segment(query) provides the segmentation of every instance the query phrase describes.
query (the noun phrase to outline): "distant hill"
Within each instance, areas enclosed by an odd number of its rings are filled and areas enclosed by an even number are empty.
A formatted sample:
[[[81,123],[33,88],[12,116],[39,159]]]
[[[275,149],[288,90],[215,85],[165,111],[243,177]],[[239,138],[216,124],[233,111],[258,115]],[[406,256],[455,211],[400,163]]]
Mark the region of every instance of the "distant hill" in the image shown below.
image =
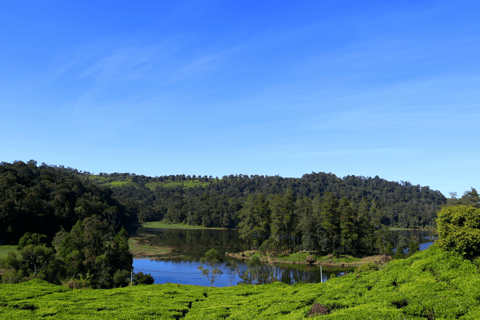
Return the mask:
[[[392,182],[378,177],[348,176],[341,178],[331,173],[322,172],[306,174],[299,178],[284,178],[279,176],[247,175],[240,174],[224,176],[220,178],[211,176],[169,175],[153,177],[128,173],[118,173],[93,175],[76,171],[76,174],[98,185],[112,186],[114,196],[127,202],[132,201],[136,202],[139,219],[143,221],[161,220],[166,217],[174,217],[177,222],[189,222],[183,217],[200,207],[206,207],[197,201],[206,193],[212,198],[207,205],[218,214],[211,218],[199,218],[202,222],[209,221],[208,227],[227,227],[234,228],[238,222],[235,214],[248,195],[261,193],[267,196],[282,194],[288,189],[292,190],[297,199],[305,197],[312,199],[316,196],[331,192],[338,198],[345,197],[358,205],[363,198],[379,207],[382,213],[382,223],[391,227],[420,228],[435,226],[435,214],[448,199],[439,191],[433,190],[427,186],[413,185],[408,182]]]
[[[381,214],[381,224],[393,227],[418,228],[434,226],[436,213],[448,201],[441,193],[426,186],[413,185],[408,182],[393,182],[377,177],[348,176],[341,178],[331,173],[316,173],[306,174],[299,178],[286,178],[278,176],[248,175],[241,174],[218,177],[207,176],[171,175],[152,177],[130,173],[101,173],[97,175],[64,166],[38,165],[32,160],[26,163],[19,161],[12,163],[0,162],[0,240],[17,240],[25,232],[37,232],[39,227],[51,237],[61,226],[68,229],[77,221],[96,212],[105,215],[114,212],[117,220],[123,224],[144,221],[166,220],[210,227],[236,228],[240,220],[238,214],[249,194],[263,194],[268,198],[285,193],[287,189],[291,189],[297,200],[306,197],[311,199],[329,192],[333,193],[338,199],[345,197],[358,206],[363,198],[376,207]]]

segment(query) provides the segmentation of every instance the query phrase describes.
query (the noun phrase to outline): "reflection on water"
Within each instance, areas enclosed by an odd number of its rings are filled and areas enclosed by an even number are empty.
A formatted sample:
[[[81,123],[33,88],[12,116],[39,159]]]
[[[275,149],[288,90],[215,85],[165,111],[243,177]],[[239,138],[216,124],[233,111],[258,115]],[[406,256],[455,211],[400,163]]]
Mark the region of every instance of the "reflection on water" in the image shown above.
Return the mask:
[[[156,284],[173,283],[187,284],[205,286],[210,286],[209,280],[205,277],[201,277],[201,272],[197,270],[201,262],[195,261],[159,261],[144,259],[134,259],[134,272],[140,271],[152,274]],[[273,273],[273,277],[284,283],[291,284],[300,282],[307,283],[315,283],[320,282],[320,268],[317,266],[301,265],[297,268],[283,265],[274,267],[268,271]],[[226,268],[222,268],[223,274],[214,282],[214,286],[218,287],[222,287],[244,283],[266,283],[266,281],[255,281],[244,276],[247,266],[243,261],[237,261],[240,267],[240,271],[238,275],[233,274]],[[333,270],[323,267],[323,282],[333,275],[340,275],[341,272],[350,272],[354,269],[344,270]]]
[[[214,286],[220,287],[253,282],[244,276],[247,266],[245,261],[226,257],[224,252],[240,252],[245,250],[245,244],[239,237],[238,232],[233,230],[174,229],[147,229],[141,228],[137,230],[137,234],[149,234],[148,240],[151,245],[173,248],[173,259],[164,260],[134,259],[134,272],[142,271],[151,274],[155,280],[155,284],[173,283],[209,286],[211,282],[205,277],[201,277],[201,272],[197,270],[201,259],[210,248],[215,248],[222,256],[224,260],[235,260],[240,268],[239,275],[230,274],[228,269],[222,268],[223,274],[214,282]],[[312,265],[287,265],[283,264],[274,266],[264,266],[264,271],[283,283],[291,284],[300,282],[307,283],[316,283],[321,282],[320,267]],[[392,237],[395,247],[402,237],[410,238],[415,236],[420,243],[420,249],[423,250],[433,243],[433,233],[428,231],[392,231]],[[347,269],[330,269],[322,266],[323,282],[333,275],[337,276],[343,273],[353,271],[353,268]],[[266,282],[260,279],[258,283]]]
[[[240,239],[237,231],[233,230],[192,229],[151,229],[139,228],[136,233],[140,235],[145,234],[151,235],[148,238],[148,242],[152,245],[164,247],[169,247],[173,248],[172,255],[178,257],[182,256],[194,261],[199,261],[210,248],[215,248],[225,259],[225,252],[241,252],[246,250],[244,242]],[[186,259],[178,258],[179,261]]]

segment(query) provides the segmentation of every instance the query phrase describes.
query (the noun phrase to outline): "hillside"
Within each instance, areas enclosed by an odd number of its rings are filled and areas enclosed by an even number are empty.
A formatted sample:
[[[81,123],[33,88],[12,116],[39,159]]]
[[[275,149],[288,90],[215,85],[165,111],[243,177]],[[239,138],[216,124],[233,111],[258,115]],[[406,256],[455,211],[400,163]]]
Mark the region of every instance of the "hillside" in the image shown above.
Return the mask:
[[[129,216],[127,211],[117,200],[113,198],[111,189],[100,187],[93,183],[80,178],[73,174],[43,164],[39,166],[33,160],[26,163],[19,161],[12,164],[1,162],[0,167],[0,242],[14,243],[26,232],[46,234],[51,240],[54,234],[62,228],[69,231],[77,221],[97,214],[117,225],[128,223],[136,217]]]
[[[302,319],[308,315],[315,302],[327,307],[330,314],[317,317],[326,319],[480,319],[480,273],[477,265],[455,253],[446,252],[434,245],[427,250],[417,253],[408,259],[392,261],[379,271],[362,272],[332,279],[322,284],[299,284],[292,286],[276,283],[265,285],[242,285],[224,288],[213,288],[171,284],[103,290],[73,290],[36,280],[18,284],[5,284],[0,286],[0,318],[11,319],[34,319],[48,316],[55,319],[89,319],[100,318],[123,319],[177,319],[181,318],[190,319]]]
[[[36,161],[32,160],[27,163],[18,161],[11,164],[2,162],[0,168],[0,240],[15,241],[25,232],[37,232],[40,227],[50,237],[62,227],[68,230],[78,220],[97,212],[107,216],[114,214],[116,220],[123,225],[140,221],[166,221],[209,227],[236,228],[242,222],[239,213],[245,205],[250,195],[263,195],[268,204],[272,204],[275,197],[291,191],[297,204],[307,198],[313,200],[331,193],[338,199],[344,197],[359,209],[363,205],[368,213],[374,210],[381,224],[391,227],[416,228],[434,227],[435,214],[446,202],[446,198],[438,191],[405,182],[398,183],[379,178],[349,176],[340,178],[331,173],[308,173],[299,178],[284,178],[279,176],[243,175],[231,175],[222,177],[178,175],[150,177],[128,173],[101,173],[97,175],[62,166],[37,165]]]
[[[113,187],[114,196],[120,199],[134,200],[138,206],[138,216],[140,221],[158,221],[166,218],[174,222],[185,222],[191,224],[199,224],[209,227],[220,227],[235,228],[239,222],[236,215],[250,194],[263,194],[266,198],[284,194],[288,190],[292,191],[296,199],[308,198],[313,200],[317,196],[323,196],[331,191],[338,199],[344,197],[358,206],[364,200],[377,207],[381,213],[381,223],[392,227],[415,228],[434,227],[435,214],[447,200],[439,191],[432,190],[427,186],[423,187],[406,182],[393,182],[377,177],[348,176],[340,178],[330,173],[318,173],[304,174],[301,178],[284,178],[279,176],[239,175],[224,176],[220,179],[206,176],[201,177],[180,175],[150,177],[128,174],[105,174],[85,177],[98,184],[107,184]],[[186,217],[190,215],[198,217],[190,222]],[[208,214],[201,208],[209,207]]]

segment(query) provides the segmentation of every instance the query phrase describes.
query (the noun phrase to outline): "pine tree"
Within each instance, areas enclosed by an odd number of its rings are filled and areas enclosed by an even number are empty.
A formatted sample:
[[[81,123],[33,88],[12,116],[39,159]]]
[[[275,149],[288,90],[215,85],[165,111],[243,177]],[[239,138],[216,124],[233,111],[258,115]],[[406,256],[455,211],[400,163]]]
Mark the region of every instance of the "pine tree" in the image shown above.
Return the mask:
[[[255,218],[255,196],[251,193],[246,200],[242,208],[239,212],[240,223],[237,227],[240,234],[240,238],[247,241],[247,249],[248,247],[248,242],[250,242],[250,250],[253,246],[253,236],[255,232],[256,219]]]
[[[357,216],[356,207],[349,202],[348,198],[342,197],[339,202],[340,221],[341,235],[341,244],[344,248],[345,252],[347,247],[354,250],[354,244],[358,236],[356,232],[355,223]]]
[[[340,238],[341,234],[340,223],[340,218],[338,208],[338,200],[333,193],[328,192],[324,195],[321,207],[322,209],[323,218],[322,225],[325,230],[327,236],[327,240],[328,250],[332,252],[335,251],[339,243]]]
[[[376,203],[374,201],[367,215],[365,227],[365,241],[368,245],[371,254],[373,254],[375,247],[375,243],[377,239],[377,231],[380,227],[380,220],[381,214]]]
[[[297,200],[295,204],[295,214],[298,218],[297,229],[297,234],[301,235],[302,242],[302,246],[304,250],[309,250],[314,249],[315,245],[315,226],[312,207],[312,201],[307,197]]]

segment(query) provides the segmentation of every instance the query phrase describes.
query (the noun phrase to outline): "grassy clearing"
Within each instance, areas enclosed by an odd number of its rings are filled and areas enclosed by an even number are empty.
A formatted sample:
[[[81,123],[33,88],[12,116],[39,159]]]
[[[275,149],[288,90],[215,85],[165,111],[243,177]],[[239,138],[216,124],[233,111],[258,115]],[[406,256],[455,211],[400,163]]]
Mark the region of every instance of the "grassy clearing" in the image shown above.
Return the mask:
[[[162,221],[155,221],[153,222],[146,222],[142,224],[142,227],[146,228],[167,229],[222,229],[220,228],[207,228],[200,226],[193,226],[186,224],[177,224],[169,223]]]
[[[207,186],[213,183],[217,182],[214,180],[210,182],[202,182],[198,180],[191,180],[178,182],[176,181],[165,180],[161,182],[149,182],[144,185],[152,190],[154,190],[158,186],[166,187],[170,187],[183,186],[183,188],[192,188],[196,186]],[[137,185],[138,183],[133,182],[131,178],[124,178],[121,180],[116,180],[117,178],[112,177],[108,177],[96,175],[91,175],[87,176],[81,176],[85,179],[87,179],[99,185],[107,185],[111,187],[118,187],[128,185]]]
[[[134,258],[139,259],[146,258],[159,260],[162,259],[180,259],[189,260],[188,256],[184,255],[181,250],[176,249],[169,247],[152,246],[148,241],[148,237],[150,237],[153,235],[143,234],[135,235],[129,238],[129,245],[130,251],[133,255]]]
[[[111,177],[96,175],[89,175],[87,176],[81,175],[78,176],[82,179],[89,180],[93,182],[98,185],[105,185],[113,188],[118,187],[129,185],[137,186],[139,184],[132,181],[132,178],[124,178],[120,181],[118,177]],[[207,182],[202,182],[197,179],[196,180],[180,181],[175,181],[167,180],[156,182],[149,182],[144,185],[153,191],[157,186],[172,188],[177,186],[181,186],[184,188],[192,188],[196,186],[207,186],[213,183],[218,183],[214,180]]]
[[[167,255],[171,253],[172,249],[168,247],[162,247],[154,246],[150,245],[146,239],[147,235],[137,235],[129,238],[129,247],[131,252],[135,258],[144,258],[157,257]]]
[[[408,259],[392,261],[379,271],[354,273],[319,284],[298,284],[291,286],[280,283],[261,285],[241,285],[224,288],[214,288],[174,284],[143,286],[104,290],[75,290],[49,284],[37,279],[22,284],[0,285],[0,319],[38,319],[46,316],[57,319],[196,319],[305,319],[315,302],[327,307],[328,315],[317,315],[319,319],[337,320],[344,319],[480,319],[480,274],[478,266],[454,253],[446,252],[433,245],[427,250],[417,253]]]
[[[9,251],[17,251],[17,245],[0,245],[0,259],[8,257],[7,256]]]
[[[317,265],[355,267],[372,262],[377,262],[381,260],[383,256],[378,255],[374,256],[368,256],[361,258],[357,258],[350,255],[340,255],[337,257],[332,256],[332,254],[324,255],[317,254],[316,252],[299,252],[291,254],[271,255],[269,253],[263,254],[255,250],[251,250],[240,253],[232,253],[228,255],[240,259],[246,259],[248,260],[257,255],[261,261],[267,261],[271,263],[304,264],[308,264],[312,263]]]
[[[216,181],[208,182],[201,182],[198,180],[191,180],[178,182],[174,181],[166,180],[162,182],[150,182],[144,185],[147,187],[153,190],[156,186],[169,187],[183,186],[183,188],[192,188],[196,186],[207,186],[211,184],[212,183],[216,183]]]

